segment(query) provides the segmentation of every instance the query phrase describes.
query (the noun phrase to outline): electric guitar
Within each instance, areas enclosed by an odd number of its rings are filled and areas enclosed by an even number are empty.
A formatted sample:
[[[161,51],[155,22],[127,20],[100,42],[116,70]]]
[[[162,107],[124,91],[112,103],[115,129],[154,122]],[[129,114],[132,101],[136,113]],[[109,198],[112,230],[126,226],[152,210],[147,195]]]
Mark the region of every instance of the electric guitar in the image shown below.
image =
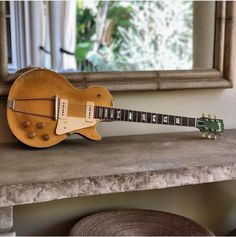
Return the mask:
[[[179,116],[122,109],[113,107],[113,99],[111,94],[106,88],[99,86],[95,86],[84,89],[77,89],[70,84],[63,76],[55,72],[44,69],[36,68],[25,72],[18,77],[13,84],[10,90],[7,103],[7,118],[9,126],[16,138],[27,145],[39,148],[50,147],[60,142],[65,139],[71,134],[79,134],[92,140],[100,140],[101,136],[96,132],[96,125],[101,121],[125,121],[179,126],[196,127],[208,138],[215,138],[223,133],[224,129],[223,120],[204,115],[200,118],[196,118]]]

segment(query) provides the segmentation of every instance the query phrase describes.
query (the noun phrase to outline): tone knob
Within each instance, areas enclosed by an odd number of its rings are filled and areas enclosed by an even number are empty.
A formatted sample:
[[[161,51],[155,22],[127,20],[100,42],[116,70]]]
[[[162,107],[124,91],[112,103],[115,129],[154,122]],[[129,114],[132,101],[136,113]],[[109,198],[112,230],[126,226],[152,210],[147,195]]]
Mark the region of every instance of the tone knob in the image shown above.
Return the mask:
[[[30,126],[30,122],[28,121],[24,121],[22,124],[24,128],[26,128]]]
[[[27,134],[28,138],[33,139],[36,135],[36,133],[34,132],[28,132]]]
[[[48,134],[43,134],[42,138],[43,138],[44,141],[48,141],[50,138]]]
[[[37,128],[41,129],[45,127],[45,123],[41,122],[40,122],[38,123],[37,124]]]

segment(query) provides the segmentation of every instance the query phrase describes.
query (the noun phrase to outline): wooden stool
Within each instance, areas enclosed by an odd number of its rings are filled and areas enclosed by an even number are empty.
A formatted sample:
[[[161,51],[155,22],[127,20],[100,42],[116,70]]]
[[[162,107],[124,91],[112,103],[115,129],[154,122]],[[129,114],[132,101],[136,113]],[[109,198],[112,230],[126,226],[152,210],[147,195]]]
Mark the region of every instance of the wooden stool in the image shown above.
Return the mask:
[[[205,228],[200,225],[194,221],[185,217],[166,212],[159,211],[143,210],[135,210],[116,210],[96,213],[92,215],[85,217],[75,224],[71,230],[70,235],[75,236],[143,236],[208,236],[214,236],[212,232]]]

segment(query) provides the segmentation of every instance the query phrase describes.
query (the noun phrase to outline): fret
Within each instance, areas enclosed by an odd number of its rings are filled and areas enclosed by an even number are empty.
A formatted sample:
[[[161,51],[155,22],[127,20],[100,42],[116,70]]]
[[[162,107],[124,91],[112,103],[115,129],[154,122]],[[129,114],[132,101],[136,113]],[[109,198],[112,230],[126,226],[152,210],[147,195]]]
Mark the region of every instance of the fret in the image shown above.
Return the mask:
[[[174,125],[175,123],[175,116],[169,115],[169,125]]]
[[[94,118],[98,118],[98,108],[99,107],[95,106],[94,113]]]
[[[114,116],[113,120],[116,120],[117,118],[117,109],[116,108],[112,111],[114,111],[113,114],[113,118]]]
[[[107,115],[108,120],[111,120],[110,115],[110,110],[112,109],[108,107],[108,117]]]
[[[184,126],[188,126],[188,118],[186,117],[182,117],[182,121],[181,125]]]
[[[138,122],[142,122],[141,113],[142,115],[142,113],[138,111],[138,116],[137,120]]]
[[[191,127],[195,127],[195,118],[189,118],[189,126]]]
[[[163,124],[163,115],[162,114],[158,114],[158,124]]]
[[[147,113],[147,123],[151,123],[152,121],[152,113]]]
[[[125,112],[122,108],[121,111],[121,121],[125,121]]]
[[[129,111],[128,110],[124,110],[124,121],[129,121],[128,114],[129,116]]]
[[[137,117],[137,111],[132,111],[133,115],[133,121],[136,122],[137,122],[138,115]]]

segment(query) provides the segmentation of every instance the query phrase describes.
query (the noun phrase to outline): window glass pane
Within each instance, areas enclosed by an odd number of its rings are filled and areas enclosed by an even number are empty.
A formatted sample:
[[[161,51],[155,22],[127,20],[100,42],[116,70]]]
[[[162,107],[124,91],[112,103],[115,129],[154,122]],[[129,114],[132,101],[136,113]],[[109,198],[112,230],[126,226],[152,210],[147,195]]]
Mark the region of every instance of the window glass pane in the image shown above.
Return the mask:
[[[212,5],[213,9],[204,20],[200,19],[199,8],[193,1],[186,1],[180,0],[176,1],[172,0],[164,1],[78,1],[77,20],[77,43],[76,52],[77,66],[80,71],[92,70],[96,71],[118,71],[153,70],[168,70],[189,69],[202,67],[199,63],[195,63],[194,60],[202,57],[201,53],[196,54],[193,52],[194,44],[201,47],[201,39],[205,31],[211,34],[208,38],[204,36],[205,40],[206,47],[212,50],[207,56],[210,60],[207,61],[203,67],[208,68],[212,67],[213,49],[214,27],[211,23],[214,22],[214,2]],[[204,30],[196,30],[195,34],[194,23],[199,20],[202,22],[195,25]],[[201,2],[201,6],[204,6],[205,2]],[[199,40],[195,43],[194,37]],[[202,27],[203,23],[208,26]]]
[[[12,62],[12,49],[11,34],[11,28],[10,19],[8,16],[6,20],[7,28],[7,44],[8,48],[7,46],[8,52],[8,63],[11,64]]]
[[[6,10],[6,14],[9,15],[10,13],[10,5],[9,1],[7,1],[5,2]]]

